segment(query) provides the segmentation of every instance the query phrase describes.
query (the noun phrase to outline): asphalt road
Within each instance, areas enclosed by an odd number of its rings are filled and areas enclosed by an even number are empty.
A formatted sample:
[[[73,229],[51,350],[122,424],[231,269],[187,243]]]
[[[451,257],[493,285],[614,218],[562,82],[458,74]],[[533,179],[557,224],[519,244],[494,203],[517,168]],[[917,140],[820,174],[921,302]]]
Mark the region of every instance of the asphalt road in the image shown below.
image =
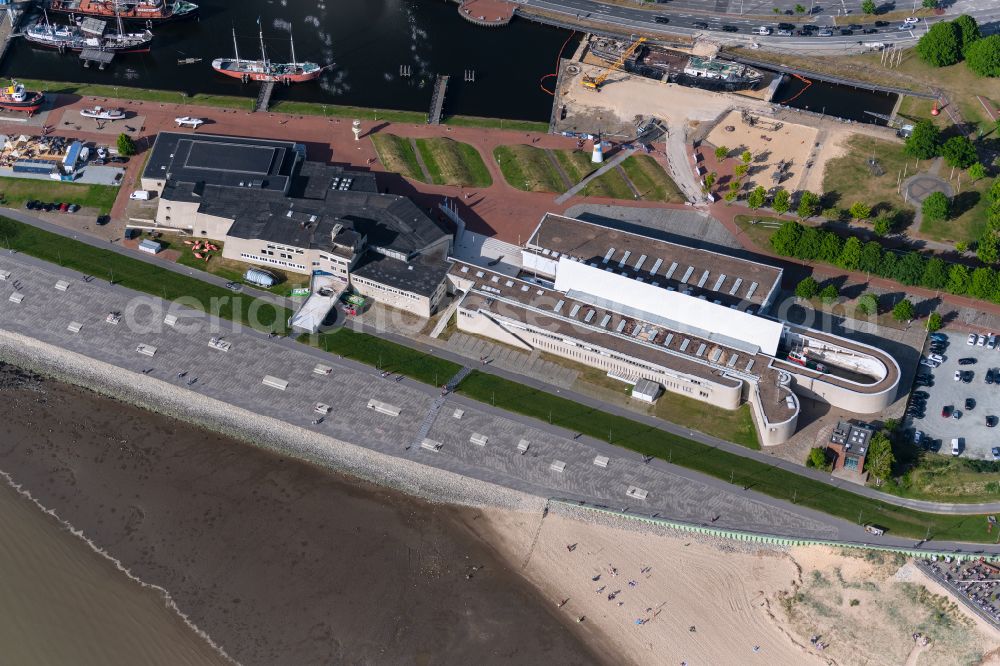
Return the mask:
[[[701,33],[718,33],[711,36],[739,43],[757,42],[764,48],[788,48],[802,51],[856,48],[866,43],[880,42],[897,44],[916,40],[928,29],[930,21],[922,20],[910,29],[901,30],[902,20],[896,20],[870,34],[863,34],[860,29],[849,35],[840,35],[838,27],[830,37],[777,36],[777,23],[798,17],[794,13],[795,0],[672,0],[662,3],[653,11],[603,3],[598,0],[517,0],[521,5],[566,15],[568,21],[591,21],[605,23],[618,27],[624,32],[661,32],[684,35],[695,35]],[[800,0],[810,18],[809,23],[821,27],[832,27],[837,17],[862,15],[859,0],[834,0],[828,3]],[[945,19],[964,13],[971,15],[989,32],[995,30],[1000,22],[1000,0],[960,0],[949,7]],[[751,34],[762,25],[773,29],[770,36]],[[773,7],[782,8],[783,14],[774,14]],[[896,5],[899,10],[906,10],[906,2]],[[724,31],[724,26],[735,27],[736,31]],[[761,15],[771,15],[762,22]]]

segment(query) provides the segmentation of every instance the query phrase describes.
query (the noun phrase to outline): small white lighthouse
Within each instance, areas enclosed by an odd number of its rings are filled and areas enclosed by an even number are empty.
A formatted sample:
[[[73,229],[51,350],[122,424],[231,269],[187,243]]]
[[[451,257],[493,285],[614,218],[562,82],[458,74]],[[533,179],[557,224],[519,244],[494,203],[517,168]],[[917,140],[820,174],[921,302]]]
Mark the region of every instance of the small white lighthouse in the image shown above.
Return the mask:
[[[602,140],[600,134],[598,134],[594,141],[594,145],[592,155],[592,163],[597,164],[603,163],[603,157]]]
[[[356,119],[352,124],[352,130],[354,137],[355,141],[359,141],[360,136],[361,132],[361,121]]]

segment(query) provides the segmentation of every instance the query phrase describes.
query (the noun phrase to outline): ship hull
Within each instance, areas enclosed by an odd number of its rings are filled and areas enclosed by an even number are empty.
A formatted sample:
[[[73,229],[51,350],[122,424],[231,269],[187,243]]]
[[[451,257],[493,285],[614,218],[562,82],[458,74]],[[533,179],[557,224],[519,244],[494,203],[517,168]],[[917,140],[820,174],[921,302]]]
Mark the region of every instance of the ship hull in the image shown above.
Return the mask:
[[[112,46],[96,47],[69,43],[65,42],[55,43],[43,41],[37,41],[25,36],[27,42],[40,47],[60,51],[65,51],[80,52],[87,49],[93,49],[101,51],[123,54],[150,53],[150,43],[139,46],[131,47],[116,47]]]
[[[233,78],[258,82],[300,83],[314,80],[321,75],[323,68],[318,68],[314,70],[285,73],[274,73],[239,67],[232,61],[217,61],[212,63],[213,69],[218,73]]]
[[[120,12],[120,16],[123,21],[135,21],[150,22],[154,24],[159,24],[193,18],[198,15],[199,9],[196,5],[191,9],[178,13],[171,10],[163,11],[150,11],[126,10]],[[52,13],[83,17],[91,17],[101,19],[113,20],[117,17],[113,10],[101,7],[87,8],[69,8],[54,4],[48,8]]]
[[[19,102],[0,98],[0,110],[6,110],[27,113],[31,115],[38,111],[42,106],[44,102],[44,95],[41,93],[31,93],[26,100]]]

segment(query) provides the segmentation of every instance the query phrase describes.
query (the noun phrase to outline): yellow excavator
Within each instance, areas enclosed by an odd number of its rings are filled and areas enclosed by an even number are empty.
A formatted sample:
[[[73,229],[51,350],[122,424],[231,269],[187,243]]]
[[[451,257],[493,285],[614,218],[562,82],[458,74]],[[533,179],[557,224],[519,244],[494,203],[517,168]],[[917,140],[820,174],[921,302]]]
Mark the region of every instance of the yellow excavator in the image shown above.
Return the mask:
[[[638,49],[646,40],[645,36],[640,38],[627,48],[622,53],[619,57],[610,67],[597,77],[585,76],[582,80],[583,87],[590,90],[599,91],[606,80],[612,73],[621,69],[624,64]]]

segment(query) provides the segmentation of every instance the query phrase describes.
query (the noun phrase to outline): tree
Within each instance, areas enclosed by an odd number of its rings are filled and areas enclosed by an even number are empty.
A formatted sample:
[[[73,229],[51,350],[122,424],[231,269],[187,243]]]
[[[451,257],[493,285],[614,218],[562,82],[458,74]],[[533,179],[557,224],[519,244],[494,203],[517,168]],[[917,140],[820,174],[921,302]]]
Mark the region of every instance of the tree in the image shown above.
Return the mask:
[[[735,201],[738,197],[738,192],[734,190],[729,190],[723,195],[724,201],[731,203]]]
[[[870,292],[865,292],[858,300],[857,309],[866,315],[873,315],[878,313],[878,299],[876,295]]]
[[[913,319],[915,315],[915,309],[912,303],[908,299],[904,299],[895,305],[892,311],[892,315],[896,321],[909,321]]]
[[[952,264],[949,269],[948,274],[948,280],[945,286],[946,291],[953,294],[960,295],[967,293],[970,281],[970,276],[967,267],[961,264]]]
[[[749,166],[746,164],[741,164],[734,166],[734,174],[736,178],[741,179],[748,174]]]
[[[805,464],[807,468],[823,469],[827,469],[827,455],[825,447],[815,447],[810,449]]]
[[[877,486],[881,484],[890,477],[895,460],[889,438],[884,433],[878,432],[871,438],[865,460],[865,470],[875,478]]]
[[[862,245],[860,240],[856,236],[851,236],[845,242],[839,259],[837,263],[842,267],[848,270],[856,270],[860,264],[862,252]]]
[[[756,210],[764,205],[766,198],[766,191],[762,186],[758,186],[749,193],[747,200],[747,205],[752,209]]]
[[[734,194],[738,194],[739,190],[741,189],[742,185],[739,181],[734,181],[729,182],[728,187],[729,191]]]
[[[819,257],[823,238],[822,232],[816,228],[810,227],[805,227],[795,248],[794,256],[800,259],[807,260],[813,260]]]
[[[981,34],[979,26],[975,19],[968,15],[963,14],[955,19],[953,23],[959,29],[960,49],[964,55],[970,46],[981,38]]]
[[[949,218],[950,208],[950,201],[948,197],[941,192],[934,192],[922,201],[921,209],[924,219],[930,221],[941,221]]]
[[[788,221],[783,223],[775,233],[771,236],[770,243],[772,248],[778,254],[782,256],[793,256],[803,231],[803,227],[799,223],[792,221]]]
[[[1000,77],[1000,35],[995,34],[973,42],[966,50],[966,63],[970,70],[981,76],[992,77]]]
[[[1000,204],[1000,178],[997,178],[991,185],[987,192],[987,196],[988,200],[994,204]]]
[[[808,218],[817,214],[820,209],[820,200],[819,196],[808,191],[803,191],[800,197],[797,213],[800,218]]]
[[[717,160],[724,160],[728,155],[730,151],[728,147],[724,146],[720,146],[715,149],[714,154]]]
[[[893,277],[898,281],[906,285],[911,286],[919,284],[925,270],[925,261],[921,254],[914,251],[905,254],[897,263]]]
[[[925,264],[924,272],[920,280],[920,284],[925,287],[931,289],[942,289],[945,285],[948,279],[947,266],[943,260],[937,257],[931,257]]]
[[[963,254],[968,250],[968,243],[965,241],[959,241],[955,243],[955,249],[958,253]]]
[[[904,149],[905,153],[919,159],[929,159],[938,155],[940,144],[940,134],[938,129],[930,120],[921,120],[916,123],[910,136],[906,138]]]
[[[936,9],[938,6],[938,0],[922,0],[922,7],[929,9]]]
[[[978,162],[978,156],[976,150],[972,142],[966,136],[960,135],[951,137],[942,144],[940,152],[949,166],[961,168],[967,168]]]
[[[810,276],[805,278],[799,282],[795,289],[795,293],[797,297],[808,300],[814,297],[819,292],[819,286],[816,280]]]
[[[876,217],[873,223],[873,229],[875,234],[879,236],[885,236],[891,234],[893,227],[893,218],[890,214],[884,213]]]
[[[1000,240],[994,231],[986,231],[977,243],[976,251],[977,257],[985,264],[994,264],[1000,261]]]
[[[954,22],[940,22],[933,25],[919,40],[916,49],[918,54],[924,61],[933,66],[940,67],[952,65],[958,62],[961,56],[961,30]]]
[[[881,263],[883,254],[881,246],[876,241],[869,241],[864,246],[858,268],[858,270],[868,272],[876,272]]]
[[[974,163],[968,169],[968,174],[973,181],[975,182],[986,177],[987,174],[985,166],[979,162]]]
[[[821,300],[825,303],[831,303],[839,297],[839,291],[835,285],[831,283],[825,286],[819,293]]]
[[[794,11],[798,14],[802,14],[806,12],[806,8],[801,4],[796,4],[794,8]]]
[[[822,232],[822,238],[817,258],[826,263],[835,263],[840,257],[842,253],[842,242],[839,236],[832,232]]]
[[[780,214],[786,213],[790,207],[790,202],[791,194],[786,190],[780,189],[775,192],[772,201],[772,207],[774,211]]]
[[[131,137],[124,133],[120,133],[117,139],[117,149],[120,156],[127,157],[134,155],[136,151],[135,145]]]
[[[877,8],[874,0],[865,0],[862,4],[862,10],[864,14],[869,15],[875,14]]]
[[[749,165],[753,158],[751,151],[746,150],[741,153],[740,158],[743,164]]]
[[[879,275],[888,278],[894,278],[898,261],[897,255],[894,252],[888,251],[883,253],[881,259],[874,272]]]
[[[929,315],[926,325],[926,329],[930,332],[935,332],[941,329],[943,325],[943,317],[936,311]]]
[[[997,275],[995,271],[990,268],[977,268],[972,273],[968,290],[968,294],[976,298],[987,300],[995,300],[997,287]]]
[[[711,172],[706,174],[704,178],[704,187],[705,191],[710,190],[713,186],[717,178],[716,172]]]
[[[865,220],[870,217],[872,210],[872,206],[860,201],[852,204],[849,210],[849,212],[852,218],[858,220]]]

